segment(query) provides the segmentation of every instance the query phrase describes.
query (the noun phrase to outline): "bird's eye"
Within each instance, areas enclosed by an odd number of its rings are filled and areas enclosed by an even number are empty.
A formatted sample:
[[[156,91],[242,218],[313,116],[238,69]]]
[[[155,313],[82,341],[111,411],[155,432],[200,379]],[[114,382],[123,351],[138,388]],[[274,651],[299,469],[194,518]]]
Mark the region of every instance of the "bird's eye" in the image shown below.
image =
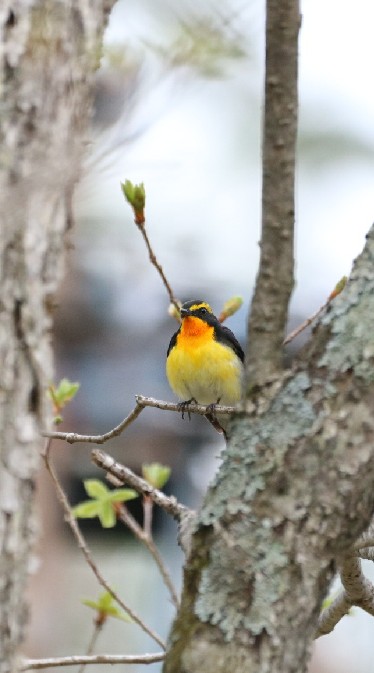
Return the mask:
[[[203,308],[200,309],[200,314],[204,315],[208,313],[207,309],[203,307]]]

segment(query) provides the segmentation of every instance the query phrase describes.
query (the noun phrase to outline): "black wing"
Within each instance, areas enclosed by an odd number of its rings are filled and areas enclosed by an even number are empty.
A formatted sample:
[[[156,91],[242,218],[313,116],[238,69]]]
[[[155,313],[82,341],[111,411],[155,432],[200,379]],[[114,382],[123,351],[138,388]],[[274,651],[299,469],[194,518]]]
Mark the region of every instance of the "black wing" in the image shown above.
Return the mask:
[[[242,362],[244,362],[244,353],[242,348],[240,344],[236,338],[233,332],[228,328],[218,323],[215,328],[215,335],[216,339],[222,343],[231,347]]]
[[[174,333],[170,341],[167,351],[167,358],[170,352],[176,344],[177,340],[177,337],[179,333],[180,329],[178,329],[177,332]]]

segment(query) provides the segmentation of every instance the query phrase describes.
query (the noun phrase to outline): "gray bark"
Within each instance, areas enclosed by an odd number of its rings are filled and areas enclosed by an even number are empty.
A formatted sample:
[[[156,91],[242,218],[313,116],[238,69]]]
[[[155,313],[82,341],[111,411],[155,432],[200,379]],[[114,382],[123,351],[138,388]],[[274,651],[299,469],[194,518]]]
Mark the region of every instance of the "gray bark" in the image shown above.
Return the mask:
[[[374,226],[363,253],[356,262],[348,285],[322,320],[293,369],[270,387],[264,387],[255,400],[256,411],[237,413],[232,422],[232,433],[222,465],[199,513],[190,556],[186,564],[181,608],[172,630],[164,673],[225,673],[229,670],[242,673],[302,673],[306,668],[322,599],[328,589],[336,563],[370,522],[374,508],[374,420],[372,411],[374,399]]]
[[[90,110],[93,74],[98,62],[102,34],[111,2],[102,0],[4,0],[0,7],[1,52],[0,67],[1,89],[0,166],[0,525],[0,672],[4,673],[17,671],[17,654],[23,639],[27,617],[25,589],[36,524],[33,509],[34,481],[41,441],[40,432],[46,422],[46,387],[53,377],[50,337],[54,293],[62,273],[65,232],[71,220],[70,204],[74,185],[78,177]]]

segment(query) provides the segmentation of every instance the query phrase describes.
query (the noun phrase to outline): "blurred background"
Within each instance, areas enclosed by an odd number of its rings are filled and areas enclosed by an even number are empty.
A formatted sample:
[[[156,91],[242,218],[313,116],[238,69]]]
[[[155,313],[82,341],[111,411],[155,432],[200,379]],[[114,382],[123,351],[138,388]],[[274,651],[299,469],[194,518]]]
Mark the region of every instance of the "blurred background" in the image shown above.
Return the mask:
[[[120,181],[145,182],[147,229],[151,242],[177,297],[183,300],[200,297],[209,301],[217,313],[231,295],[243,295],[244,307],[227,322],[244,346],[247,316],[259,258],[261,183],[261,116],[264,67],[264,3],[256,0],[201,1],[141,0],[134,2],[119,0],[113,11],[106,34],[101,68],[97,75],[94,116],[83,178],[75,196],[75,227],[70,233],[65,275],[55,315],[56,381],[65,376],[81,384],[80,391],[65,415],[64,429],[89,434],[103,433],[121,421],[133,407],[136,393],[174,401],[165,377],[165,352],[177,324],[167,313],[168,299],[120,190]],[[371,0],[356,0],[354,7],[338,0],[304,0],[300,46],[300,120],[297,183],[296,286],[291,305],[290,326],[296,325],[322,305],[340,278],[348,274],[373,219],[374,102],[372,37],[374,10]],[[93,616],[79,599],[96,598],[101,591],[71,538],[47,475],[41,472],[39,493],[42,522],[36,570],[30,591],[33,609],[28,656],[39,657],[84,653],[91,635]],[[137,472],[144,462],[157,461],[172,466],[172,477],[166,488],[188,506],[197,507],[218,463],[224,441],[203,418],[193,417],[190,422],[176,414],[147,409],[125,434],[103,448]],[[166,637],[174,612],[150,557],[123,527],[104,531],[94,521],[83,527],[102,573],[153,628]],[[333,634],[317,642],[311,666],[312,673],[372,672],[374,665],[374,621],[357,610],[338,625]],[[54,455],[72,504],[85,498],[81,479],[101,476],[90,463],[90,446],[55,444]],[[134,626],[114,620],[106,626],[96,648],[98,652],[137,653],[159,649]],[[156,541],[180,588],[182,555],[176,543],[176,526],[158,511],[154,519]],[[128,666],[127,672],[141,671],[141,666]],[[155,673],[161,668],[153,664],[148,670]]]

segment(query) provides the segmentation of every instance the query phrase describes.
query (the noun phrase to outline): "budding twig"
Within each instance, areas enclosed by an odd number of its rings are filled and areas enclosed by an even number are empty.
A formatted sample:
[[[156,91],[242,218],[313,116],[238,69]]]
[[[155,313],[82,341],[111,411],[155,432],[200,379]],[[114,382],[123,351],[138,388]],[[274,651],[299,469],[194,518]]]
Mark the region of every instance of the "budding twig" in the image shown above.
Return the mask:
[[[304,321],[289,334],[283,341],[283,345],[287,345],[289,343],[295,338],[320,316],[329,305],[333,299],[341,293],[345,286],[347,281],[347,277],[345,275],[337,284],[334,289],[330,294],[328,298],[324,304],[311,316]]]
[[[141,233],[146,245],[151,263],[155,267],[161,278],[163,284],[169,296],[170,301],[179,313],[179,304],[175,297],[171,287],[160,264],[159,263],[153,250],[145,226],[145,215],[144,211],[146,195],[145,191],[144,184],[135,185],[126,179],[125,183],[121,183],[121,188],[125,198],[132,208],[134,213],[134,220],[137,227]]]

